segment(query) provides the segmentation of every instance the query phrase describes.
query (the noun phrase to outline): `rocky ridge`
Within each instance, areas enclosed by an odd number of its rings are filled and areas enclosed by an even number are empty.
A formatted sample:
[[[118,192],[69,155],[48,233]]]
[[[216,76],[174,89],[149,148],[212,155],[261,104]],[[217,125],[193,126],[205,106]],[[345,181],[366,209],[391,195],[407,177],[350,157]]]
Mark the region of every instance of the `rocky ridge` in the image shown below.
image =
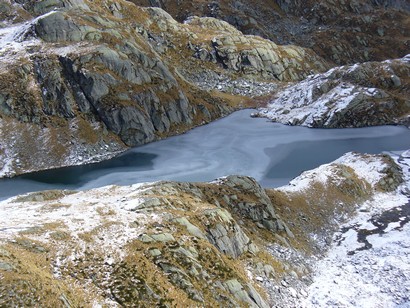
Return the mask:
[[[287,124],[317,127],[354,127],[383,124],[409,124],[409,57],[403,54],[408,51],[408,6],[396,1],[321,1],[271,1],[200,2],[199,13],[209,9],[209,15],[225,19],[236,27],[218,19],[194,17],[188,10],[182,24],[161,9],[138,7],[126,1],[65,0],[57,1],[6,0],[0,3],[0,127],[0,176],[105,159],[128,148],[179,133],[249,105],[249,99],[288,86],[287,82],[301,81],[285,88],[261,115]],[[112,186],[84,192],[68,191],[49,191],[19,196],[0,203],[0,305],[56,307],[61,306],[192,306],[219,305],[230,307],[360,306],[375,298],[384,305],[407,305],[410,276],[408,254],[409,152],[392,156],[349,153],[332,163],[304,173],[287,186],[274,190],[264,190],[254,179],[244,176],[229,176],[210,183],[185,183],[163,182],[122,187]],[[322,74],[316,74],[336,64],[368,60],[383,60],[388,57],[403,57],[382,62],[371,62],[336,68]],[[306,47],[282,46],[257,36],[242,33],[263,35],[277,42],[296,43]],[[149,3],[166,8],[174,2],[162,0]],[[338,39],[336,44],[324,44],[330,37]],[[192,1],[183,3],[179,9],[197,4]],[[250,15],[236,14],[245,7]],[[388,250],[378,243],[386,243]]]
[[[209,1],[197,0],[186,2],[174,0],[129,0],[139,5],[161,7],[181,22],[193,16],[210,16],[226,21],[244,33],[264,37],[280,44],[293,44],[312,49],[319,55],[335,65],[342,65],[368,61],[381,61],[391,58],[399,58],[408,54],[410,26],[409,21],[410,4],[406,1],[382,0],[363,1],[351,0],[327,0],[323,1],[277,0],[273,1],[255,0],[227,0]]]
[[[291,125],[302,125],[312,127],[338,128],[347,127],[360,127],[389,124],[395,124],[410,125],[410,94],[408,86],[410,79],[410,54],[403,58],[378,62],[367,62],[350,66],[345,66],[332,69],[325,73],[310,76],[303,81],[286,87],[275,94],[276,98],[271,101],[266,108],[261,108],[255,116],[267,117],[273,121]]]
[[[265,94],[275,87],[272,82],[280,80],[300,80],[310,73],[324,70],[328,64],[309,50],[294,46],[280,46],[261,38],[246,36],[225,22],[210,18],[195,18],[184,24],[178,23],[168,14],[159,8],[142,8],[125,1],[27,1],[6,1],[1,3],[0,54],[0,111],[3,140],[0,148],[2,176],[55,167],[94,161],[114,155],[130,146],[136,146],[182,132],[225,115],[238,108],[248,106],[249,97]],[[222,87],[209,88],[200,85],[216,76],[226,81]]]
[[[306,307],[358,307],[375,307],[380,306],[385,307],[408,306],[410,299],[407,292],[410,282],[409,255],[408,250],[410,246],[409,237],[410,228],[408,224],[409,216],[409,188],[408,181],[410,161],[409,151],[391,156],[402,168],[404,183],[399,186],[400,193],[391,192],[377,195],[360,206],[359,212],[354,218],[343,224],[335,234],[328,255],[316,264],[313,283],[308,289],[309,296],[304,303]],[[374,174],[363,173],[362,175],[374,179]],[[357,165],[358,161],[350,160],[349,165]],[[346,163],[350,158],[346,157],[341,160]]]
[[[394,208],[408,201],[405,188],[408,183],[408,167],[402,160],[405,155],[395,160],[386,155],[366,155],[350,153],[332,163],[302,174],[287,186],[274,190],[265,190],[252,178],[241,176],[229,176],[210,183],[186,183],[164,182],[142,184],[123,187],[111,186],[84,192],[66,191],[49,191],[19,196],[0,202],[1,245],[0,250],[0,304],[55,306],[85,306],[106,305],[110,307],[140,305],[182,306],[223,305],[229,307],[245,306],[254,307],[292,307],[308,299],[315,259],[327,250],[340,223],[354,216],[360,205],[367,207],[384,198],[397,198]],[[380,213],[384,207],[378,207]]]

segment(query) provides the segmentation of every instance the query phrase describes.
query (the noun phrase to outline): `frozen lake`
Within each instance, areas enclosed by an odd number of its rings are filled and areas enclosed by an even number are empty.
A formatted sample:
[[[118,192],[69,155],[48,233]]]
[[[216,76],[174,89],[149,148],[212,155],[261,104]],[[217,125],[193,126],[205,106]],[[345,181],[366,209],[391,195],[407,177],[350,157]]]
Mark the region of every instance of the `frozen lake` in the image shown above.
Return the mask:
[[[132,149],[113,159],[101,163],[84,166],[64,168],[30,174],[10,179],[0,180],[0,200],[15,195],[30,191],[60,188],[73,189],[85,189],[99,187],[111,184],[121,185],[162,180],[191,181],[209,181],[221,176],[233,174],[249,175],[256,178],[264,187],[277,187],[283,185],[302,172],[333,160],[350,151],[373,153],[380,153],[384,151],[398,151],[410,148],[410,132],[406,127],[388,126],[354,129],[311,129],[303,127],[294,127],[273,123],[261,118],[250,118],[251,110],[243,110],[208,125],[197,128],[185,134]]]

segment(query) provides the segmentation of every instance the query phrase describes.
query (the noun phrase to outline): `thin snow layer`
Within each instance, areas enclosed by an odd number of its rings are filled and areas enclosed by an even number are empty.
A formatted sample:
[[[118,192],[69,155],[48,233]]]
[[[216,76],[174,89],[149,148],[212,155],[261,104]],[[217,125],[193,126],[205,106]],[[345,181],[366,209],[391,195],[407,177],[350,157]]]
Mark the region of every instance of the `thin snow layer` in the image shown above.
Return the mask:
[[[57,11],[51,11],[24,23],[14,24],[0,29],[0,72],[8,72],[10,64],[18,64],[22,58],[27,58],[36,53],[42,54],[46,53],[50,53],[65,56],[70,53],[89,52],[96,48],[91,45],[87,42],[74,43],[70,42],[68,46],[60,46],[56,47],[37,38],[33,29],[36,23],[40,20],[55,13]]]
[[[302,174],[294,179],[287,185],[280,188],[279,189],[285,192],[301,192],[307,189],[315,182],[326,184],[331,178],[334,182],[338,180],[337,176],[335,175],[338,165],[344,165],[352,168],[358,177],[366,181],[374,187],[383,177],[382,171],[386,168],[386,164],[382,161],[381,157],[349,152],[331,163],[322,165],[315,169],[303,172]]]
[[[72,147],[69,148],[69,152],[64,156],[54,157],[54,161],[43,158],[50,157],[49,149],[50,139],[53,138],[55,132],[49,128],[45,127],[32,127],[28,124],[20,123],[16,121],[7,121],[0,118],[0,130],[4,137],[0,145],[0,178],[5,177],[11,177],[22,171],[22,166],[24,163],[20,157],[22,152],[27,151],[25,143],[20,140],[20,135],[22,131],[28,132],[32,136],[36,136],[37,144],[37,148],[42,150],[44,157],[38,159],[34,169],[24,168],[24,173],[34,172],[40,169],[47,169],[98,162],[109,159],[122,152],[121,146],[116,147],[105,143],[101,141],[97,144],[85,144],[78,136],[78,127],[73,129],[71,123],[78,121],[75,119],[71,120],[70,127],[73,130],[71,135],[75,137],[70,140]],[[97,123],[91,123],[94,130],[102,130]],[[44,187],[40,190],[52,189],[54,187]]]
[[[154,221],[160,220],[160,216],[153,214],[142,214],[131,211],[147,199],[139,196],[147,188],[145,183],[123,187],[111,186],[84,192],[75,193],[66,191],[60,196],[50,200],[40,197],[48,193],[41,193],[39,198],[28,195],[14,198],[0,202],[0,242],[10,240],[19,235],[20,232],[50,224],[58,225],[57,229],[69,233],[71,237],[75,239],[80,249],[76,253],[81,253],[81,246],[87,246],[81,238],[81,234],[95,234],[96,246],[105,251],[111,251],[113,257],[121,257],[121,248],[129,241],[139,236],[144,229],[145,224]],[[37,239],[43,242],[52,242],[49,232]],[[134,224],[138,220],[138,227]]]
[[[41,41],[29,34],[32,28],[38,21],[47,16],[55,13],[55,11],[51,11],[32,20],[24,23],[10,25],[9,27],[0,28],[0,71],[7,69],[7,65],[11,63],[18,61],[23,57],[27,57],[28,53],[27,52],[28,47],[42,44]]]
[[[352,152],[344,155],[340,158],[334,161],[334,163],[343,165],[353,168],[358,177],[366,181],[373,186],[381,180],[384,175],[383,170],[388,166],[383,162],[380,157],[374,156],[366,155],[365,160],[363,154],[353,153]]]
[[[279,188],[279,190],[286,192],[302,192],[310,188],[314,182],[318,182],[324,184],[331,178],[335,178],[335,170],[336,166],[331,163],[322,165],[315,169],[303,172],[301,175],[290,181],[288,185]]]
[[[336,115],[348,109],[357,102],[357,98],[363,99],[377,97],[383,97],[385,93],[375,88],[369,88],[356,85],[346,82],[341,82],[337,84],[333,76],[335,71],[346,69],[345,67],[331,69],[327,73],[313,75],[298,83],[290,86],[281,91],[276,99],[271,102],[266,108],[261,108],[258,113],[261,117],[266,117],[276,122],[294,125],[301,125],[311,127],[318,123],[325,126],[329,125]],[[348,68],[348,72],[354,71],[359,66],[355,65]]]
[[[306,307],[410,307],[410,227],[408,223],[410,207],[409,193],[410,183],[410,152],[408,151],[394,157],[403,170],[406,181],[395,193],[377,193],[374,198],[362,205],[357,216],[341,227],[340,231],[334,235],[334,242],[327,256],[317,264],[314,280],[308,291],[309,296],[301,306]],[[360,162],[344,157],[339,160],[362,172],[364,177],[370,169],[369,181],[376,180],[375,162],[370,162],[368,167]]]
[[[15,146],[16,138],[5,138],[0,145],[0,177],[9,176],[7,175],[13,174],[13,169],[14,171],[13,164],[15,163],[19,163],[18,158],[17,159],[18,153],[14,152]],[[0,119],[0,130],[4,137],[5,125],[6,125],[2,119]]]

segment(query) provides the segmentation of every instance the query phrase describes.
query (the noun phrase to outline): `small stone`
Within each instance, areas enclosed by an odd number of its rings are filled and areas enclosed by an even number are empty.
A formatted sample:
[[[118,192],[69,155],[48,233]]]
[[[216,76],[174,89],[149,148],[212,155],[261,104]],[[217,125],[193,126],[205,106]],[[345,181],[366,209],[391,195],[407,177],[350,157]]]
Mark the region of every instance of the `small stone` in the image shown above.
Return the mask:
[[[395,75],[392,75],[390,78],[393,83],[393,84],[395,87],[399,87],[401,86],[401,82],[400,78]]]
[[[291,277],[292,276],[294,278],[298,279],[298,276],[296,272],[294,271],[292,271],[289,273]]]
[[[151,256],[156,257],[161,255],[162,254],[160,250],[158,249],[151,249],[150,251],[149,249],[149,254],[150,252]]]
[[[253,254],[255,255],[256,254],[259,252],[259,248],[253,243],[250,243],[248,246],[248,251]]]
[[[297,298],[297,292],[294,288],[290,287],[289,286],[288,290],[291,296],[295,298]]]
[[[141,237],[140,235],[140,240],[145,243],[149,243],[154,241],[155,240],[151,237],[145,234],[144,233]]]
[[[11,264],[4,262],[0,262],[0,270],[6,271],[10,271],[14,270],[14,266],[11,265]]]
[[[160,242],[164,242],[175,241],[175,238],[171,235],[173,234],[165,233],[161,233],[159,234],[152,234],[151,237],[152,239],[153,237],[154,241]]]

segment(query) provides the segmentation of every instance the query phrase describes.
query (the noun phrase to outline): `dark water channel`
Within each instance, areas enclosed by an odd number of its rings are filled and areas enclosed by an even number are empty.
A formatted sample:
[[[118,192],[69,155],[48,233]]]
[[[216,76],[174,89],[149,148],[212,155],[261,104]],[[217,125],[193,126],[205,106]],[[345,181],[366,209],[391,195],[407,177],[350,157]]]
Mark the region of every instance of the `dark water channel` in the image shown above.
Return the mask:
[[[277,187],[283,185],[302,172],[333,160],[350,151],[373,153],[405,150],[410,148],[410,131],[404,127],[386,126],[355,129],[313,129],[287,126],[270,122],[265,119],[250,119],[251,110],[243,110],[208,125],[197,128],[185,134],[132,149],[113,159],[100,163],[83,166],[63,168],[29,174],[10,179],[0,180],[0,200],[25,192],[59,188],[72,189],[85,189],[99,187],[111,184],[124,185],[162,180],[191,181],[209,181],[221,176],[232,174],[252,175],[266,187]]]

